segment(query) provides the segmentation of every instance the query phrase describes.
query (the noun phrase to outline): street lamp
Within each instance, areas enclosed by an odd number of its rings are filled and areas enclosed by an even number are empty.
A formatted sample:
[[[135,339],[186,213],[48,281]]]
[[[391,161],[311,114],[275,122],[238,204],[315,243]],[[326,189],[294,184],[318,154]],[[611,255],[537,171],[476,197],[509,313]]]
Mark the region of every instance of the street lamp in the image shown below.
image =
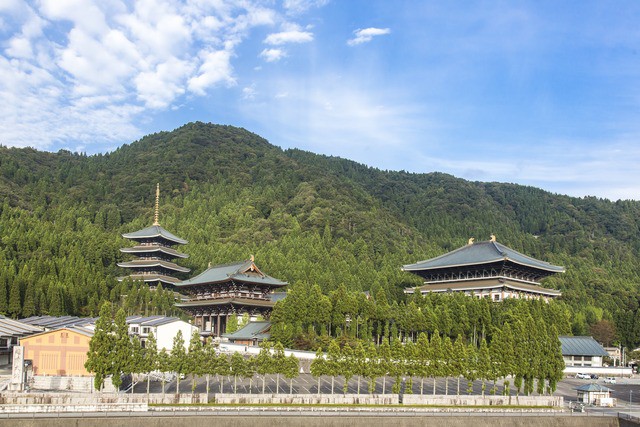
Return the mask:
[[[631,408],[632,400],[632,392],[634,391],[630,390],[629,391],[629,405]]]

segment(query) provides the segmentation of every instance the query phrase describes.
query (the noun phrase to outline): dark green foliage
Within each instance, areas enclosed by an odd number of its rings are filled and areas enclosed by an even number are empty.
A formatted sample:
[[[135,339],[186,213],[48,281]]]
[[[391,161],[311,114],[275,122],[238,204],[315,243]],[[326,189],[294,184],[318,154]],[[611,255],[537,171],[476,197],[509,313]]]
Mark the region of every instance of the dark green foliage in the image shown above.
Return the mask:
[[[390,323],[389,310],[403,301],[402,289],[421,284],[417,277],[400,271],[399,266],[435,256],[463,245],[470,236],[482,241],[494,232],[499,241],[519,251],[567,268],[567,273],[550,278],[545,284],[562,291],[565,304],[557,315],[572,314],[568,332],[587,333],[591,326],[605,319],[614,322],[617,342],[631,348],[640,345],[640,232],[640,202],[566,197],[529,187],[507,184],[468,182],[442,173],[418,174],[377,170],[343,159],[294,150],[283,151],[254,134],[238,128],[192,122],[172,132],[156,133],[104,155],[89,156],[62,151],[51,154],[30,149],[0,148],[0,312],[15,317],[36,314],[96,315],[102,302],[110,301],[130,314],[175,314],[170,293],[149,294],[140,284],[118,283],[115,277],[126,274],[115,263],[126,258],[118,249],[130,245],[119,235],[151,225],[155,182],[161,184],[161,225],[190,242],[183,250],[191,255],[183,264],[199,274],[209,262],[222,263],[245,259],[252,253],[266,273],[317,294],[316,285],[327,299],[314,301],[333,310],[303,311],[299,326],[287,321],[281,324],[282,341],[286,346],[298,341],[315,349],[323,333],[336,336],[341,331],[352,337],[371,337],[378,342],[399,330],[415,339],[420,331],[438,329],[453,338],[476,325],[475,345],[492,333],[484,308],[478,313],[434,307],[429,316],[418,316],[412,307],[407,315]],[[376,302],[375,313],[359,299],[352,301],[339,299],[347,291],[368,290]],[[347,326],[345,312],[350,312],[351,323]],[[554,320],[561,334],[566,328]]]

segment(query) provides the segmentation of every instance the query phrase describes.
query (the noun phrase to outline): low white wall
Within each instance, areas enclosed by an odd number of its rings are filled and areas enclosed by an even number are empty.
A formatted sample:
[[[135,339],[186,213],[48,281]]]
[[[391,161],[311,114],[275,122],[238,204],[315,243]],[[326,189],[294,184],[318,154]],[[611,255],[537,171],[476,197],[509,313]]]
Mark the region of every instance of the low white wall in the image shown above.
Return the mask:
[[[496,396],[488,395],[483,397],[475,395],[462,395],[458,396],[450,395],[427,395],[405,394],[403,397],[403,404],[454,406],[528,406],[535,407],[539,406],[562,407],[564,403],[563,397],[559,396]]]
[[[223,404],[352,404],[391,405],[398,404],[398,394],[392,394],[386,395],[350,394],[294,394],[290,395],[284,394],[215,394],[215,398],[214,403]]]
[[[82,405],[50,404],[46,404],[0,405],[0,413],[52,413],[75,412],[107,412],[111,411],[138,412],[144,412],[148,411],[148,405],[145,403],[114,403],[110,404],[86,404]]]
[[[632,368],[626,367],[581,367],[576,366],[572,367],[565,367],[564,372],[565,376],[575,376],[575,374],[579,373],[596,374],[600,376],[629,377],[633,376]]]
[[[0,394],[0,404],[5,405],[38,405],[51,406],[64,405],[79,406],[113,404],[181,404],[208,403],[208,399],[206,393],[198,394],[200,393],[165,394],[158,393],[148,394],[100,393],[89,394],[85,393],[12,393],[8,392]]]

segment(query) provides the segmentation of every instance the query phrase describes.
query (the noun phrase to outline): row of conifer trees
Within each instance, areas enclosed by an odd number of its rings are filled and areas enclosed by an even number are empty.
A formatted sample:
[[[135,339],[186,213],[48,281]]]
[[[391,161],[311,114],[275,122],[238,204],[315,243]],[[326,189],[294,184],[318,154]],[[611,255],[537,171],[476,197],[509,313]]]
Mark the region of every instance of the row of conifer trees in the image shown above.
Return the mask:
[[[368,393],[374,393],[377,379],[382,379],[382,394],[387,393],[387,378],[392,377],[391,393],[400,392],[402,379],[406,379],[406,392],[410,394],[415,380],[420,382],[420,393],[424,393],[425,379],[431,379],[435,395],[437,378],[445,378],[445,394],[449,394],[449,378],[457,378],[456,394],[460,394],[460,383],[463,378],[469,382],[467,392],[471,393],[473,380],[481,380],[483,396],[487,382],[493,382],[489,393],[498,394],[497,381],[503,380],[503,394],[509,394],[511,379],[518,393],[552,393],[561,378],[564,366],[557,330],[553,325],[547,326],[544,320],[534,321],[532,316],[512,324],[506,323],[502,329],[495,331],[489,345],[484,338],[477,344],[460,336],[453,340],[435,330],[430,337],[422,332],[415,342],[408,339],[403,342],[395,337],[376,346],[373,341],[353,340],[346,336],[333,339],[324,353],[321,347],[311,365],[311,374],[317,378],[319,391],[323,379],[330,381],[331,393],[335,392],[335,378],[342,377],[342,392],[347,394],[347,386],[352,378],[357,377],[357,393],[361,393],[361,379],[368,380]],[[158,349],[156,339],[151,333],[143,348],[138,337],[130,337],[124,310],[120,309],[114,314],[110,302],[102,306],[90,344],[86,368],[95,375],[94,387],[101,390],[106,378],[110,376],[115,387],[120,388],[123,376],[130,374],[147,374],[147,393],[152,372],[159,374],[165,391],[165,380],[172,377],[164,373],[176,374],[176,393],[180,392],[180,381],[183,376],[192,376],[191,390],[195,390],[197,378],[205,376],[207,393],[209,393],[211,376],[216,376],[222,393],[225,377],[233,378],[233,388],[236,393],[238,378],[248,378],[251,384],[256,375],[261,379],[264,394],[267,375],[276,375],[276,390],[280,390],[280,377],[289,378],[289,392],[293,390],[293,381],[299,374],[299,360],[292,354],[287,357],[281,343],[262,342],[259,354],[247,357],[237,352],[230,355],[221,353],[216,345],[210,342],[203,344],[197,330],[192,335],[187,349],[181,331],[176,335],[171,349]]]

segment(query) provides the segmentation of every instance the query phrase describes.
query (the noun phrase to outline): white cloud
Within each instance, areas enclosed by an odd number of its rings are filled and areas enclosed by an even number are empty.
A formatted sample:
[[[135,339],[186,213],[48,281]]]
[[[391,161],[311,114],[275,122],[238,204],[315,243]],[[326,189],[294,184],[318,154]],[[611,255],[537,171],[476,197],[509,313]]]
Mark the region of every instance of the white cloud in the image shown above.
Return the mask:
[[[208,52],[203,55],[202,62],[197,75],[188,80],[188,89],[198,95],[204,95],[208,89],[219,83],[223,82],[230,86],[236,83],[235,79],[232,75],[232,68],[230,62],[230,53],[226,51],[216,51],[212,52]]]
[[[347,45],[353,46],[367,42],[371,41],[375,35],[377,36],[390,34],[391,30],[388,28],[377,28],[371,27],[364,29],[359,29],[354,32],[355,37],[347,41]]]
[[[251,86],[243,88],[242,92],[243,94],[243,99],[254,99],[257,93],[255,88],[255,84]]]
[[[287,56],[286,52],[281,49],[273,48],[271,49],[265,49],[260,53],[260,57],[264,58],[266,62],[276,62],[283,58]]]
[[[297,30],[292,30],[275,33],[270,34],[265,38],[264,43],[272,45],[279,45],[291,43],[305,43],[313,41],[313,33],[305,31],[301,31],[296,29]]]
[[[0,0],[0,26],[4,39],[0,56],[0,94],[3,100],[0,128],[2,144],[46,148],[69,139],[87,139],[71,141],[63,146],[79,147],[88,144],[113,141],[121,137],[123,143],[140,136],[136,124],[142,118],[137,115],[147,110],[157,111],[185,105],[185,99],[208,96],[215,88],[236,86],[234,60],[239,57],[238,47],[249,38],[256,27],[279,25],[282,31],[268,37],[274,44],[297,43],[313,40],[312,34],[284,16],[288,9],[276,9],[263,1],[208,0],[141,0],[134,2],[115,0]],[[286,56],[285,49],[268,48],[259,55],[266,61],[274,62]],[[250,87],[241,95],[248,99],[255,96],[255,88]],[[304,8],[303,2],[299,2],[291,7]],[[322,1],[309,2],[319,6]],[[104,119],[104,125],[96,122]]]
[[[294,14],[298,14],[303,13],[312,8],[317,7],[321,7],[327,4],[330,0],[283,0],[283,6],[288,13]]]

